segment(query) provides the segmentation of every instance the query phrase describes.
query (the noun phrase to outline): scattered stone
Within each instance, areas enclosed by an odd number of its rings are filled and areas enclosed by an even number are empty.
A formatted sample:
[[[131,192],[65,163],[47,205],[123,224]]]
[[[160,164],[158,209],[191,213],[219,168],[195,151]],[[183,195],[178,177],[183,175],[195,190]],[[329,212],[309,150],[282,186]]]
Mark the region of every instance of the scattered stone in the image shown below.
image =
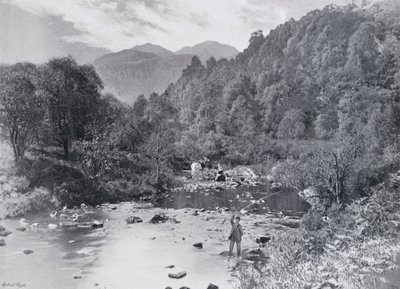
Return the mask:
[[[219,255],[224,257],[228,257],[229,255],[229,251],[224,251],[219,254]]]
[[[170,265],[168,266],[164,267],[170,269],[171,269],[175,267],[175,265]]]
[[[221,170],[220,172],[219,170],[215,179],[215,181],[220,182],[224,182],[226,181],[226,177],[223,171]]]
[[[202,249],[203,247],[203,243],[202,242],[198,242],[198,243],[193,244],[194,247],[198,249]]]
[[[110,208],[112,209],[110,210],[116,210],[118,208],[115,206]]]
[[[189,287],[183,286],[181,287],[179,288],[181,289],[191,289]]]
[[[245,255],[245,259],[251,261],[267,261],[268,259],[268,258],[262,250],[258,249],[256,250],[252,250],[246,253]]]
[[[20,227],[16,228],[17,231],[21,231],[22,232],[27,230],[26,227]]]
[[[64,222],[66,223],[61,223],[61,227],[69,229],[67,228],[75,228],[79,225],[77,223],[73,222]]]
[[[4,226],[0,225],[0,232],[4,231],[5,230],[6,230]]]
[[[126,219],[127,224],[132,224],[141,223],[144,221],[139,217],[135,216],[131,216]]]
[[[169,218],[169,221],[175,224],[178,224],[182,222],[180,221],[179,221],[175,218]]]
[[[58,226],[55,224],[49,224],[48,227],[48,229],[53,230],[57,229]]]
[[[256,243],[261,245],[265,245],[267,243],[271,241],[271,237],[269,236],[258,236],[260,237],[256,237]]]
[[[185,239],[186,241],[185,237],[182,237],[183,242]]]
[[[208,289],[219,289],[219,287],[217,285],[210,283],[207,288]]]
[[[198,216],[199,215],[198,210],[195,210],[192,215],[194,216]]]
[[[168,286],[164,289],[172,289],[172,287]]]
[[[188,274],[184,271],[182,271],[178,273],[170,273],[169,272],[168,277],[175,279],[180,279],[186,276]]]
[[[28,255],[34,253],[34,251],[30,249],[26,249],[22,252],[26,255]]]
[[[156,238],[157,237],[152,237],[151,240],[155,240]]]
[[[153,217],[150,221],[151,223],[156,224],[160,223],[164,223],[169,220],[169,217],[167,216],[163,213],[159,213],[154,216]]]
[[[76,279],[80,279],[83,277],[80,275],[74,275],[73,278]]]
[[[12,234],[12,232],[8,230],[2,230],[4,231],[0,231],[0,236],[2,237],[6,237],[11,234]]]
[[[102,228],[104,227],[104,223],[103,223],[99,221],[93,221],[92,225],[90,226],[94,229]]]
[[[6,243],[4,239],[0,239],[0,247],[2,247],[6,246]]]
[[[205,212],[207,210],[205,208],[201,208],[200,211],[201,212]]]

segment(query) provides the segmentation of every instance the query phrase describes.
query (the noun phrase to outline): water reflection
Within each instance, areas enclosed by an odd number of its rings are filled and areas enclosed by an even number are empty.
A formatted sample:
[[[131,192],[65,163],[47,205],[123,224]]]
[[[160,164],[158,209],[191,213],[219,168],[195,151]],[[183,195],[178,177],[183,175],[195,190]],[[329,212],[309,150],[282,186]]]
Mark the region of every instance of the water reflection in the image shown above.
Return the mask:
[[[217,207],[225,207],[234,211],[238,211],[248,206],[255,213],[281,212],[287,215],[295,215],[299,213],[306,212],[310,207],[308,203],[302,199],[294,190],[282,189],[277,192],[272,192],[269,184],[252,187],[247,187],[229,188],[222,190],[217,190],[203,189],[191,192],[187,192],[181,191],[170,196],[161,201],[161,206],[167,208],[173,208],[177,209],[186,208],[203,208],[211,211]],[[255,202],[261,199],[266,199],[261,202]]]

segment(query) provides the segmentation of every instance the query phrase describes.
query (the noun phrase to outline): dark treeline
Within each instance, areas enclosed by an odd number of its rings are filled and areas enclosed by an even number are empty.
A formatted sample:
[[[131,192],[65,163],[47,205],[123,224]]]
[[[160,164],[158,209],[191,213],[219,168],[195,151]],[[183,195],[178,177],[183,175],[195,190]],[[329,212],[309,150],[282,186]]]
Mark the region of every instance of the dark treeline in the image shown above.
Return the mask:
[[[14,150],[16,160],[22,160],[29,147],[34,152],[63,152],[57,157],[67,160],[85,176],[85,185],[91,192],[111,194],[115,200],[129,198],[145,193],[152,194],[165,190],[171,185],[169,176],[172,171],[187,168],[190,162],[206,157],[213,163],[222,163],[226,165],[259,165],[266,168],[279,162],[272,173],[287,185],[300,190],[310,187],[316,188],[330,202],[345,202],[354,195],[368,194],[371,186],[382,181],[385,175],[399,165],[400,105],[400,5],[395,1],[386,1],[362,10],[353,6],[341,7],[330,6],[310,13],[298,21],[291,20],[272,31],[265,37],[261,31],[253,33],[248,47],[233,60],[211,58],[204,65],[196,56],[183,72],[179,80],[160,95],[139,96],[132,106],[122,104],[110,94],[102,94],[103,83],[92,66],[78,64],[71,58],[54,59],[43,65],[21,64],[1,68],[1,124]],[[72,188],[65,186],[58,190],[71,193]]]

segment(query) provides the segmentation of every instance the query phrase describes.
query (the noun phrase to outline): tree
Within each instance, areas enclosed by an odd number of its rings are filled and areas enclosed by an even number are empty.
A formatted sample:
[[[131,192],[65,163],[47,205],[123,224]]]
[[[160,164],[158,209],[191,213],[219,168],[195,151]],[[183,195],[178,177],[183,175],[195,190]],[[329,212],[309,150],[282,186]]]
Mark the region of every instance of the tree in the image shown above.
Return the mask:
[[[88,126],[98,115],[98,106],[100,102],[102,82],[92,66],[86,65],[78,65],[75,60],[70,57],[52,59],[44,66],[42,75],[41,88],[46,95],[48,100],[48,119],[51,136],[55,142],[63,147],[64,155],[65,159],[68,160],[70,147],[73,140],[85,138]]]
[[[175,137],[175,130],[177,123],[177,116],[175,108],[171,104],[168,93],[160,95],[154,93],[150,95],[148,102],[148,109],[146,117],[146,120],[149,124],[150,132],[142,147],[142,152],[149,160],[152,165],[154,174],[154,184],[158,185],[160,182],[160,177],[168,166],[168,161],[172,154]]]
[[[44,109],[44,100],[42,95],[36,90],[34,77],[37,72],[37,68],[31,64],[19,64],[11,67],[4,73],[0,79],[0,123],[8,136],[13,149],[15,160],[17,161],[24,157],[26,150],[33,141],[36,130],[43,119]]]
[[[305,124],[305,117],[304,113],[300,110],[297,109],[293,109],[286,112],[284,117],[281,121],[278,128],[278,137],[284,139],[296,139],[300,138],[304,136],[306,127]]]

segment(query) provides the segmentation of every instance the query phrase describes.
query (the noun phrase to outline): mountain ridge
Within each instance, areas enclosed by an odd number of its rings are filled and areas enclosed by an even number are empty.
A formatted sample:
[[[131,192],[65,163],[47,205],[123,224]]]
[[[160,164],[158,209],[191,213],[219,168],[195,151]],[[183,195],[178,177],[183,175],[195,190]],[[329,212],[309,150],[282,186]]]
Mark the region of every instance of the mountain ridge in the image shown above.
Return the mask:
[[[119,51],[106,54],[96,59],[93,63],[100,76],[103,80],[105,87],[105,91],[114,94],[121,100],[125,102],[131,103],[141,94],[148,95],[153,92],[160,93],[167,89],[168,85],[177,81],[181,75],[184,68],[189,65],[192,58],[196,55],[205,62],[213,56],[217,59],[225,57],[230,59],[236,50],[234,47],[219,43],[215,41],[206,41],[198,44],[201,49],[197,49],[198,53],[189,47],[187,48],[188,52],[193,51],[198,54],[185,53],[181,51],[177,53],[155,44],[147,43]]]

